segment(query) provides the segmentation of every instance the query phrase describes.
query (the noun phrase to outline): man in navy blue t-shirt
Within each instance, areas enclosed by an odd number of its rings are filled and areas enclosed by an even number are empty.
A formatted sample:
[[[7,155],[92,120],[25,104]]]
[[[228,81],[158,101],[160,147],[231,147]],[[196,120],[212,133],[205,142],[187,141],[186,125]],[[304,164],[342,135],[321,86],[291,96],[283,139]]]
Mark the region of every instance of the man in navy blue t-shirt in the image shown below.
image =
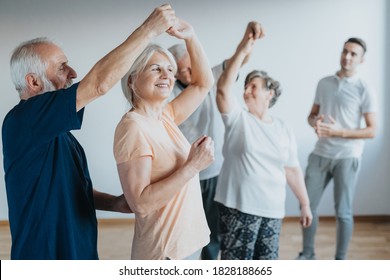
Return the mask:
[[[112,88],[125,74],[138,56],[152,39],[171,28],[175,28],[176,18],[173,10],[168,4],[155,9],[142,25],[136,30],[120,45],[100,60],[80,82],[72,86],[72,80],[78,76],[68,64],[68,60],[62,50],[54,43],[46,38],[39,38],[22,43],[14,51],[11,58],[11,75],[21,100],[6,116],[3,123],[2,132],[5,178],[12,240],[11,259],[98,259],[97,246],[97,223],[95,209],[123,212],[131,212],[123,195],[117,197],[94,190],[91,182],[84,150],[70,131],[81,128],[85,106]]]

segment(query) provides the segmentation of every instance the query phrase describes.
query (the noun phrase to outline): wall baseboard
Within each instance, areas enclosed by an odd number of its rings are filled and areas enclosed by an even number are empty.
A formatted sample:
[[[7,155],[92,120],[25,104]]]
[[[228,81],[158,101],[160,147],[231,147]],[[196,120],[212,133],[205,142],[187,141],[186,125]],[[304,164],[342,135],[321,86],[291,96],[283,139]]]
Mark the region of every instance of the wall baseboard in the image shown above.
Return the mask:
[[[390,223],[390,215],[372,215],[362,216],[358,215],[360,216],[354,216],[354,221],[357,222],[363,222],[382,223]],[[319,219],[321,221],[336,221],[336,220],[335,216],[320,216]],[[300,218],[298,217],[285,217],[284,220],[286,222],[299,221]]]
[[[366,216],[354,216],[355,223],[356,222],[361,222],[384,223],[390,223],[390,215],[370,215]],[[133,224],[134,222],[134,218],[129,218],[117,219],[119,218],[110,219],[104,218],[106,219],[98,219],[99,225],[103,226],[118,225],[129,224]],[[335,217],[333,216],[321,216],[319,221],[335,221]],[[299,217],[285,217],[284,220],[286,222],[292,222],[299,221]],[[9,226],[9,224],[8,220],[0,220],[0,226]]]
[[[372,215],[362,216],[358,215],[360,216],[354,216],[354,221],[357,222],[364,222],[383,223],[390,223],[390,215]],[[104,226],[107,225],[125,224],[130,223],[134,223],[134,218],[126,218],[124,219],[99,219],[99,224]],[[299,221],[300,218],[296,216],[295,217],[289,216],[291,217],[286,217],[284,218],[284,222],[292,222]],[[319,217],[320,221],[335,221],[335,217],[333,216],[323,216]]]

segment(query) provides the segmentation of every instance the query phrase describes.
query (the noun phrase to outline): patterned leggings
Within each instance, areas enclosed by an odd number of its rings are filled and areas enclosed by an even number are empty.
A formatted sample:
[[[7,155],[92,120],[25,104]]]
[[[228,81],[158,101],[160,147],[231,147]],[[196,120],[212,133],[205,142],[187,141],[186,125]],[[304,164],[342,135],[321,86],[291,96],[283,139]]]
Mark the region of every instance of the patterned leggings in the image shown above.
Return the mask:
[[[276,219],[257,216],[244,213],[235,209],[229,208],[219,203],[220,218],[221,218],[220,228],[222,241],[221,246],[221,260],[273,260],[278,259],[279,239],[282,221],[282,219]]]

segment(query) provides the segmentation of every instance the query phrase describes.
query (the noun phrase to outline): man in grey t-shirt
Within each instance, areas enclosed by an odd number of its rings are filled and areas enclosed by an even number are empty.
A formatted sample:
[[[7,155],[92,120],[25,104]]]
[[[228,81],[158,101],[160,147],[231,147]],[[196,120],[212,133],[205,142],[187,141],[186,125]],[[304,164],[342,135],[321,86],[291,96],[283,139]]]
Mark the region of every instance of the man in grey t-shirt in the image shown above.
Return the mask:
[[[314,103],[307,120],[319,137],[314,150],[310,155],[306,172],[305,180],[313,216],[312,226],[303,229],[303,250],[296,259],[315,259],[314,241],[318,223],[318,216],[316,211],[325,188],[332,178],[334,185],[334,194],[336,218],[337,222],[336,250],[335,259],[345,259],[347,254],[348,246],[352,236],[353,228],[353,201],[364,143],[364,139],[374,137],[376,132],[376,115],[377,107],[375,97],[371,89],[357,76],[357,67],[364,62],[364,55],[366,51],[366,43],[359,38],[350,38],[344,44],[340,62],[341,69],[334,75],[326,77],[319,81],[316,92]],[[361,125],[363,119],[366,126]]]

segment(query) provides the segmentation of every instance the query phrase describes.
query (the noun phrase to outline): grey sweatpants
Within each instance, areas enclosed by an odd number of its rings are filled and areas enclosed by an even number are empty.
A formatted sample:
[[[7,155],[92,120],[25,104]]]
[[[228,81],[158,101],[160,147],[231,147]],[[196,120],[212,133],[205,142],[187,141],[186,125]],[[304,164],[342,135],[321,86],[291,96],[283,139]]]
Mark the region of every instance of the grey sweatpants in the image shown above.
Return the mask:
[[[313,221],[310,227],[303,229],[303,254],[308,256],[314,253],[315,234],[317,230],[318,222],[317,208],[323,193],[332,178],[334,182],[334,203],[337,224],[336,249],[335,259],[345,259],[347,254],[349,243],[352,237],[353,229],[353,201],[360,164],[360,158],[336,159],[325,158],[314,154],[310,154],[305,176],[305,181],[310,202],[310,205],[313,216]]]

